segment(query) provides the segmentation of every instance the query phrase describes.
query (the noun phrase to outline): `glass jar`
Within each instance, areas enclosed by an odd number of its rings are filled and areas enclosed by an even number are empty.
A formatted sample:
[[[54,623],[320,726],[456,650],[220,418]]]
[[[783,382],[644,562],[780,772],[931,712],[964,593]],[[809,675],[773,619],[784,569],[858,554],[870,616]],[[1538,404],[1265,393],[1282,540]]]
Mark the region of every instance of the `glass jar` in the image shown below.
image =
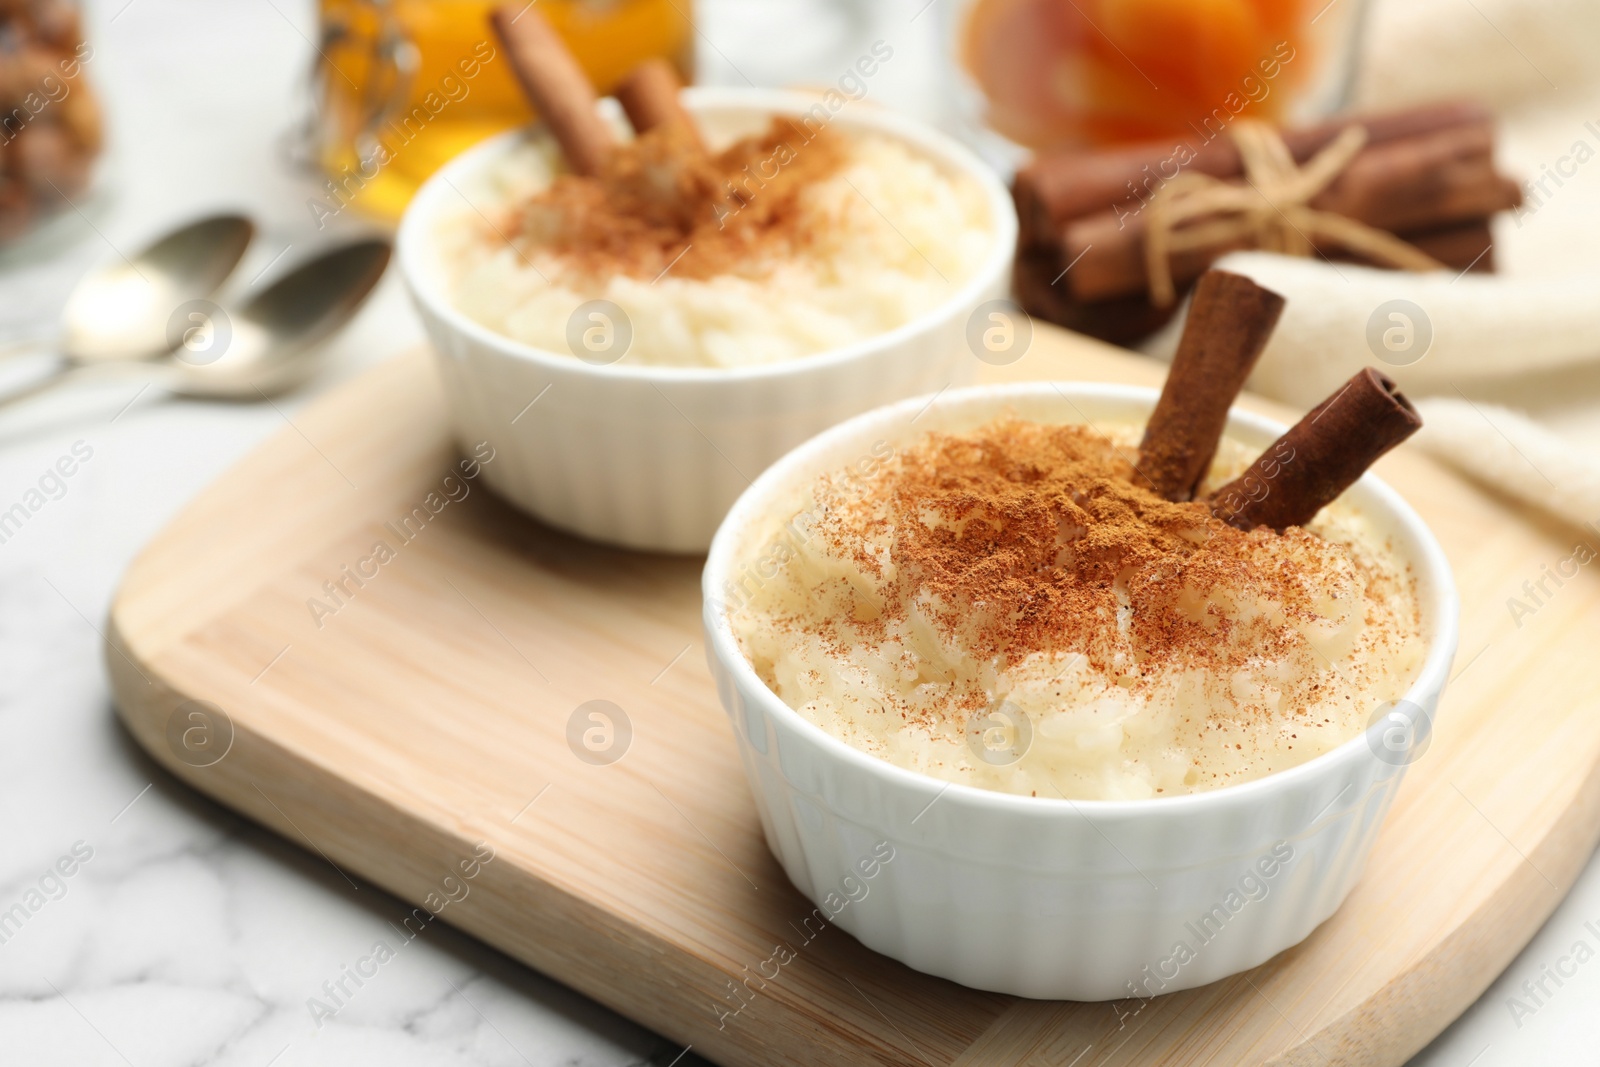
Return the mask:
[[[93,58],[93,49],[84,41],[77,6],[65,0],[13,0],[0,6],[0,247],[13,245],[55,216],[71,210],[89,189],[103,145],[102,111],[84,76],[84,68]]]
[[[984,123],[1010,141],[1032,148],[1061,145],[1090,146],[1175,137],[1207,138],[1241,115],[1289,125],[1324,116],[1346,104],[1354,72],[1365,0],[968,0],[954,26],[959,61],[979,96]]]
[[[320,0],[321,40],[312,77],[315,111],[311,132],[311,154],[325,175],[323,195],[309,203],[319,227],[350,206],[380,218],[397,219],[417,187],[448,160],[486,137],[529,121],[533,116],[488,20],[497,0]],[[642,60],[660,56],[675,62],[687,81],[692,73],[693,29],[690,0],[538,0],[537,10],[563,36],[601,95],[607,93]]]

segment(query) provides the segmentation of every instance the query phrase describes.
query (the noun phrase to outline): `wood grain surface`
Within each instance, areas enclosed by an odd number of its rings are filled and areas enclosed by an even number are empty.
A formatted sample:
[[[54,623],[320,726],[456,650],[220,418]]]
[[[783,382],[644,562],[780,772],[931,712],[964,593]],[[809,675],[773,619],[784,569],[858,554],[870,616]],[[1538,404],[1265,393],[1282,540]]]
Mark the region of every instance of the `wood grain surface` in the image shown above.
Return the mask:
[[[1572,552],[1578,532],[1541,524],[1403,448],[1379,467],[1430,522],[1454,564],[1463,600],[1462,650],[1428,750],[1411,770],[1361,882],[1342,910],[1304,943],[1247,974],[1187,993],[1113,1004],[1041,1003],[972,991],[909,971],[829,928],[720,1026],[737,984],[810,909],[767,853],[726,719],[708,679],[698,621],[698,559],[641,555],[587,544],[529,521],[460,473],[430,361],[418,352],[386,364],[318,402],[191,504],[131,567],[111,612],[107,658],[121,717],[140,744],[178,777],[359,879],[366,879],[721,1064],[1400,1065],[1473,1001],[1542,923],[1586,862],[1600,826],[1600,677],[1579,669],[1600,645],[1600,585],[1587,568],[1516,625],[1505,600]],[[1041,325],[1025,358],[989,376],[1158,382],[1157,366]],[[622,708],[631,730],[612,736],[614,763],[585,762],[567,739],[576,708],[597,699]]]

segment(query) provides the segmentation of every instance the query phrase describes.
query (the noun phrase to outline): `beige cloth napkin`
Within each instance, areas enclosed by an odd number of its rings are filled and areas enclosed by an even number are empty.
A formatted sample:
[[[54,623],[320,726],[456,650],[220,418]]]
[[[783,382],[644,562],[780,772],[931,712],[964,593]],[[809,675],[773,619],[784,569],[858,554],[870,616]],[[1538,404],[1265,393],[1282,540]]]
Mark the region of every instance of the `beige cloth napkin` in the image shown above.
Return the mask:
[[[1425,423],[1414,442],[1438,458],[1467,468],[1473,476],[1498,488],[1515,499],[1544,510],[1577,526],[1600,525],[1600,464],[1589,450],[1573,448],[1572,444],[1521,413],[1496,405],[1466,400],[1437,397],[1416,401]]]
[[[1284,316],[1249,385],[1258,392],[1304,408],[1316,403],[1362,366],[1379,366],[1422,402],[1427,425],[1416,443],[1509,494],[1579,523],[1600,519],[1600,46],[1600,0],[1374,0],[1357,99],[1358,107],[1381,108],[1453,96],[1472,96],[1495,108],[1501,122],[1499,153],[1503,170],[1527,182],[1525,208],[1496,222],[1496,275],[1412,275],[1253,253],[1229,255],[1219,265],[1248,275],[1289,298]],[[1170,359],[1180,327],[1175,323],[1146,345],[1157,356]]]

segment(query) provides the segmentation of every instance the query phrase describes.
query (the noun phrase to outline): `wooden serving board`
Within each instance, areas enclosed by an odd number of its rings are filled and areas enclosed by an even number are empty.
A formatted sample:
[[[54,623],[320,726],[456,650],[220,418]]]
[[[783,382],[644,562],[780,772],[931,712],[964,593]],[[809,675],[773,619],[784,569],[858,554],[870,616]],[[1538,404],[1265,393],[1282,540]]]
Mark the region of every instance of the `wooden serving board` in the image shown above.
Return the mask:
[[[1543,922],[1587,861],[1600,827],[1600,675],[1579,669],[1600,645],[1600,583],[1588,567],[1516,627],[1505,600],[1572,552],[1575,531],[1529,525],[1509,503],[1488,496],[1403,449],[1381,469],[1431,523],[1455,566],[1464,604],[1462,651],[1429,748],[1410,773],[1361,883],[1341,911],[1304,943],[1242,977],[1141,1003],[1053,1004],[972,991],[909,971],[829,928],[720,1028],[730,989],[811,911],[767,852],[729,729],[704,665],[697,584],[701,561],[607,550],[540,527],[475,484],[405,542],[387,527],[426,502],[456,463],[432,366],[420,352],[381,367],[316,404],[197,499],[132,565],[112,611],[107,659],[121,716],[140,744],[181,779],[304,846],[721,1064],[1112,1065],[1401,1064],[1474,1000]],[[1158,381],[1156,366],[1041,325],[1027,357],[991,377]],[[578,758],[567,737],[575,708],[596,699],[620,706],[632,727],[624,756],[604,766]],[[307,606],[338,581],[354,592],[331,614]],[[363,564],[380,538],[395,550],[388,562]],[[343,575],[346,565],[377,572],[358,588]]]

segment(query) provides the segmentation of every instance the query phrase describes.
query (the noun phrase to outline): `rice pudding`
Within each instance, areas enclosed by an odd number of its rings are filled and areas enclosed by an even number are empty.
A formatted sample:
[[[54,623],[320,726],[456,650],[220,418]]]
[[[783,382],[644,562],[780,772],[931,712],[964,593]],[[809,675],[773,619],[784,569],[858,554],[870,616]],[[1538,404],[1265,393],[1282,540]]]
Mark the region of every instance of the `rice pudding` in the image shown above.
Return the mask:
[[[1093,799],[1134,799],[1194,793],[1256,779],[1310,760],[1360,734],[1381,702],[1401,698],[1418,673],[1425,651],[1415,578],[1359,511],[1337,499],[1302,528],[1236,530],[1199,499],[1175,503],[1151,491],[1133,465],[1143,427],[1054,425],[1005,418],[966,432],[935,432],[898,451],[883,443],[853,467],[821,476],[749,534],[742,551],[748,563],[723,590],[729,621],[744,653],[767,686],[807,719],[850,745],[905,768],[954,782],[1023,795]],[[1247,468],[1255,452],[1224,436],[1201,486],[1201,497]]]
[[[576,307],[603,299],[620,306],[631,322],[633,342],[624,360],[640,364],[733,368],[802,358],[877,336],[913,321],[957,293],[992,252],[995,225],[980,185],[892,136],[816,124],[801,117],[737,136],[705,130],[709,148],[687,143],[678,131],[657,128],[620,145],[595,175],[572,174],[554,140],[541,135],[496,160],[466,197],[483,210],[466,206],[440,223],[438,242],[452,284],[450,298],[463,313],[494,331],[542,350],[569,353],[568,323]]]

